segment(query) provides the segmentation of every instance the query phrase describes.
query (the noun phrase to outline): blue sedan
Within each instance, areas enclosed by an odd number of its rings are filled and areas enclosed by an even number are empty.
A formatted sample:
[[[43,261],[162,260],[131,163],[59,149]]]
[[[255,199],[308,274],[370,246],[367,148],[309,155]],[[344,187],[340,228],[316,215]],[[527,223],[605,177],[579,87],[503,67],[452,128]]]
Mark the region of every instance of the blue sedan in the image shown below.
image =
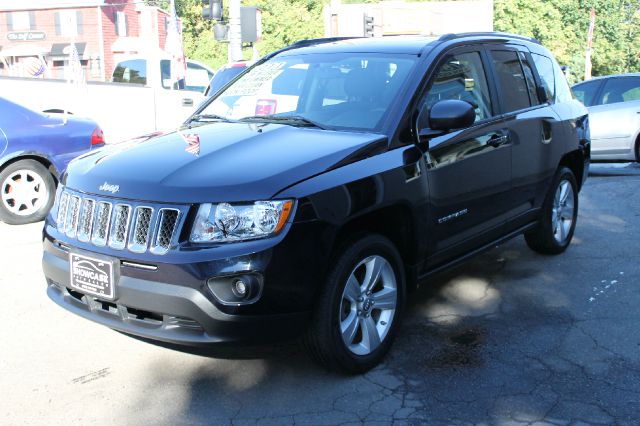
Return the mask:
[[[79,155],[104,145],[103,132],[94,121],[70,116],[66,119],[61,115],[48,115],[33,111],[8,100],[0,97],[0,220],[10,224],[22,224],[42,220],[53,204],[57,182],[71,160]]]

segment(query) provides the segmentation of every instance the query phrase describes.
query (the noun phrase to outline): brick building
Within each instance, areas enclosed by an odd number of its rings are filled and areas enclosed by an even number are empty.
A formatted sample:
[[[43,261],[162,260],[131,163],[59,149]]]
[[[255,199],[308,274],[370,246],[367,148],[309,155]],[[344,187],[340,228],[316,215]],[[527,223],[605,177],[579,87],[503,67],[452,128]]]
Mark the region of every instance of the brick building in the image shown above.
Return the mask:
[[[50,0],[3,0],[0,4],[0,75],[11,76],[35,76],[64,79],[69,64],[70,42],[75,43],[85,75],[85,80],[105,81],[109,78],[120,56],[131,55],[143,55],[165,48],[166,30],[169,17],[168,13],[156,7],[146,6],[142,0],[63,0],[54,2]]]

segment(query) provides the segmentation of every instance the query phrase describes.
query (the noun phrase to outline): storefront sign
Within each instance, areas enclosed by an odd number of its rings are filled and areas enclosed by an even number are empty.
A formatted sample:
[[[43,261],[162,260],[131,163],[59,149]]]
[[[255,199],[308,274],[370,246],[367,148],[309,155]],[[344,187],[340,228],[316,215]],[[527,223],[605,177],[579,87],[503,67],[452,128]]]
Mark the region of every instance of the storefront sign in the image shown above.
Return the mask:
[[[46,33],[41,31],[23,31],[21,32],[11,32],[7,33],[7,39],[11,41],[40,41],[46,39]]]

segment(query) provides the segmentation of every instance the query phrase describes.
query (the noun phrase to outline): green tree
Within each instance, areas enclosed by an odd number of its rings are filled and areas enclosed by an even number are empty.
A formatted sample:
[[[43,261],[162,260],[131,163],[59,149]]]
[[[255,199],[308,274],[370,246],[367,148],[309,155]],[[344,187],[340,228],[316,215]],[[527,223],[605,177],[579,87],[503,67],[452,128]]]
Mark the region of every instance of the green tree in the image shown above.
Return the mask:
[[[584,75],[586,40],[590,17],[590,11],[592,7],[596,10],[596,25],[593,39],[592,62],[592,75],[596,76],[617,73],[640,71],[640,58],[637,46],[640,41],[640,0],[495,0],[494,5],[494,25],[496,30],[516,33],[537,38],[556,55],[559,62],[570,67],[570,82],[580,81]]]

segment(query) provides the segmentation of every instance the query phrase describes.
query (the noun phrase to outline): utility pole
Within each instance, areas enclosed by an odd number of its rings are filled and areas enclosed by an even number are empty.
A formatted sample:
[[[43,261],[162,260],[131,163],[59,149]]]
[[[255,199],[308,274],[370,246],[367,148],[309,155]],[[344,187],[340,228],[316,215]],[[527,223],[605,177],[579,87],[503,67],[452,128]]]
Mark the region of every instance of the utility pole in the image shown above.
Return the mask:
[[[593,9],[592,7],[590,17],[590,23],[587,38],[587,46],[585,58],[585,71],[584,80],[591,80],[592,66],[591,59],[593,34],[594,32],[596,15],[594,7]]]
[[[228,40],[229,38],[228,56],[229,62],[239,61],[243,59],[242,48],[241,21],[241,0],[229,0],[229,29]]]

